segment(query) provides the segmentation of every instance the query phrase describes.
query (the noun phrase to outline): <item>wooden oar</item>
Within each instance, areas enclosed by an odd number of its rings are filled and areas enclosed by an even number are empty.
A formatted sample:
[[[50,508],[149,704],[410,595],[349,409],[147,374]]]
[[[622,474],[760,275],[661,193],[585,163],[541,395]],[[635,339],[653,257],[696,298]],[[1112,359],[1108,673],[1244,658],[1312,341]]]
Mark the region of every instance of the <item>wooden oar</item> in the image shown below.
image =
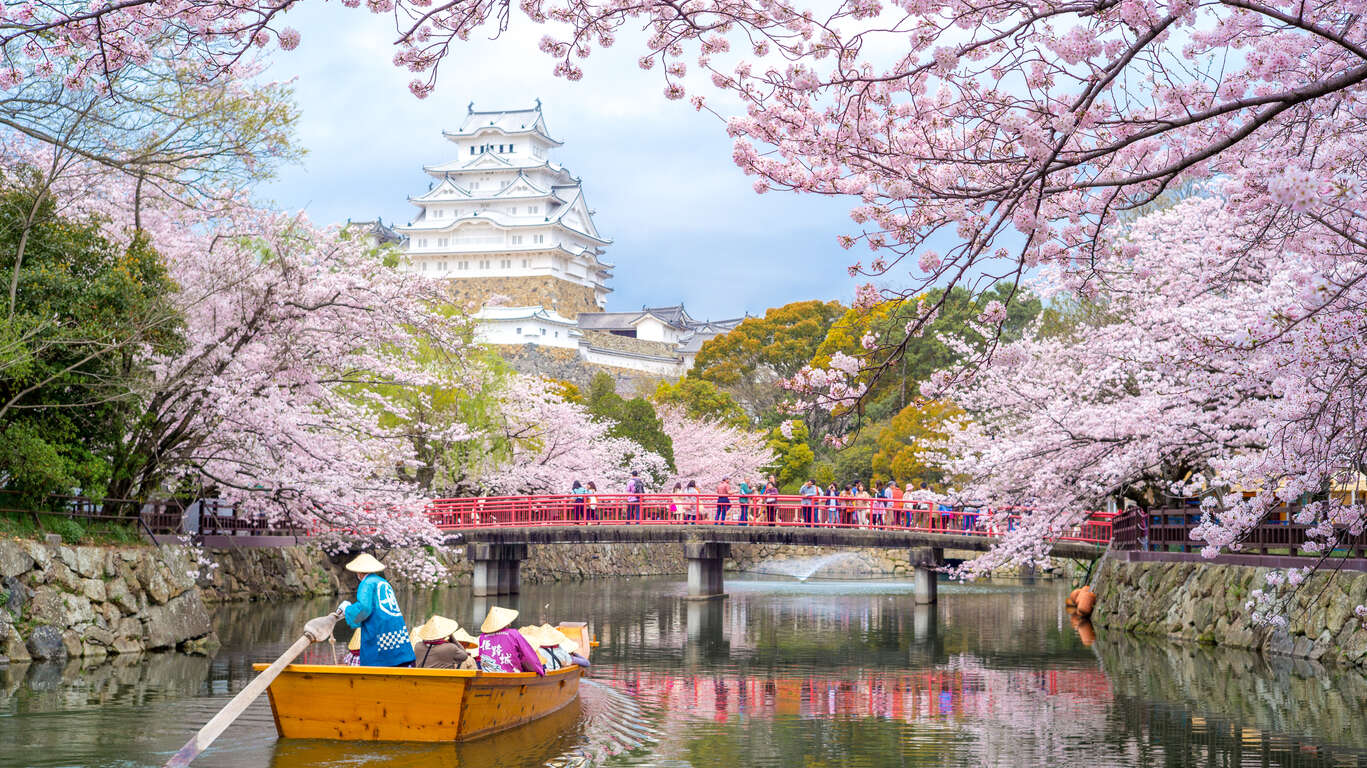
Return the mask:
[[[186,768],[192,760],[205,750],[270,684],[309,644],[331,638],[334,626],[339,617],[334,613],[312,619],[306,623],[303,636],[296,640],[277,660],[264,670],[207,723],[165,764],[165,768]]]

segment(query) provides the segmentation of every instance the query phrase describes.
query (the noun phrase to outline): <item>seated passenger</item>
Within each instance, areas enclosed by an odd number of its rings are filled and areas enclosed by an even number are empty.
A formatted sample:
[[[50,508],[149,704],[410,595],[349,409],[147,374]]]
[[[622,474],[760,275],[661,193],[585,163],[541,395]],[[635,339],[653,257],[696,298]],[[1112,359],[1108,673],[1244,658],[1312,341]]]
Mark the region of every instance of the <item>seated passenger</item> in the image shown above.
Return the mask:
[[[541,635],[543,649],[556,660],[556,668],[562,668],[574,663],[573,656],[574,652],[578,650],[578,644],[566,636],[556,628],[545,622],[539,628]],[[587,667],[587,661],[579,666]]]
[[[547,648],[543,646],[541,629],[533,624],[519,628],[518,632],[524,637],[536,653],[546,672],[561,668],[559,661],[549,653]]]
[[[360,666],[359,655],[361,635],[359,627],[353,633],[347,645],[347,651],[341,663],[347,666]]]
[[[413,631],[419,642],[414,647],[418,667],[437,669],[475,669],[473,658],[461,644],[451,638],[460,628],[456,621],[434,614],[427,622]]]
[[[520,632],[510,626],[519,613],[515,610],[493,606],[482,623],[479,641],[479,657],[480,669],[486,672],[515,672],[528,671],[544,676],[545,670],[535,651]]]

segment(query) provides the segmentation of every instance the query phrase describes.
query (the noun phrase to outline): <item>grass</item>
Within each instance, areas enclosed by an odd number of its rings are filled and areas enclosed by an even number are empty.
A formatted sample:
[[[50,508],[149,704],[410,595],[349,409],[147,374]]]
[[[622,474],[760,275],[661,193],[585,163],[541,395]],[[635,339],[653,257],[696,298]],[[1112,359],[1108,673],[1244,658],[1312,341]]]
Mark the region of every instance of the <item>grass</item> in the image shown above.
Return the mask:
[[[0,513],[0,535],[18,538],[41,539],[45,534],[52,533],[58,534],[66,544],[99,544],[128,545],[146,543],[134,524],[111,521],[78,520],[64,516],[39,513],[36,522],[33,513],[6,511]]]

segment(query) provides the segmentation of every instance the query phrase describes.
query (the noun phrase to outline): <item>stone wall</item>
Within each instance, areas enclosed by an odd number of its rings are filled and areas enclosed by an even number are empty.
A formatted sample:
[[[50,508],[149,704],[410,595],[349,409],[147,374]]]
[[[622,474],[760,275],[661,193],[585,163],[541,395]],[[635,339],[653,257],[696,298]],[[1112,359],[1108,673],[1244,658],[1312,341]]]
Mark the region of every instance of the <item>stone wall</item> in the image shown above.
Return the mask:
[[[652,393],[662,377],[644,372],[609,366],[601,366],[585,362],[575,350],[527,344],[522,346],[502,345],[495,346],[500,355],[518,372],[571,382],[582,388],[587,388],[593,377],[600,372],[606,372],[613,378],[617,392],[627,397]]]
[[[1162,636],[1186,642],[1242,648],[1271,654],[1367,666],[1367,630],[1353,614],[1354,606],[1367,604],[1367,572],[1315,573],[1296,591],[1285,612],[1290,624],[1282,629],[1254,626],[1245,607],[1252,590],[1265,588],[1268,569],[1249,566],[1184,562],[1130,562],[1111,556],[1104,558],[1093,580],[1098,602],[1091,621],[1098,627],[1124,631],[1139,635]]]
[[[606,331],[586,330],[582,332],[584,340],[597,349],[635,354],[679,359],[676,345],[665,342],[648,340],[614,334]]]
[[[59,661],[78,656],[92,657],[180,647],[190,649],[214,643],[210,618],[191,575],[197,567],[193,554],[181,548],[65,546],[27,540],[0,539],[0,581],[3,585],[3,605],[0,609],[0,655],[17,662],[31,659]]]
[[[475,309],[480,308],[491,295],[507,296],[509,306],[544,306],[572,320],[581,312],[601,312],[602,308],[597,305],[591,288],[548,276],[510,276],[503,277],[461,278],[448,281],[450,292],[457,306],[464,307],[471,304]]]
[[[182,547],[72,547],[25,540],[0,539],[0,655],[14,661],[92,657],[173,648],[192,650],[215,643],[207,605],[225,602],[330,597],[351,589],[355,582],[343,570],[344,557],[334,558],[315,546],[275,547],[208,550],[202,554],[209,564],[201,563],[199,553]],[[532,545],[520,573],[527,584],[629,576],[685,574],[687,567],[682,543],[604,543],[572,545]],[[873,549],[864,550],[737,543],[726,566],[731,571],[752,571],[764,560],[806,558],[842,552],[848,556],[821,571],[822,576],[851,578],[905,575],[909,570],[908,551]],[[462,587],[471,582],[472,567],[459,546],[444,558],[449,574],[445,586]],[[398,575],[391,577],[399,587],[405,583]]]

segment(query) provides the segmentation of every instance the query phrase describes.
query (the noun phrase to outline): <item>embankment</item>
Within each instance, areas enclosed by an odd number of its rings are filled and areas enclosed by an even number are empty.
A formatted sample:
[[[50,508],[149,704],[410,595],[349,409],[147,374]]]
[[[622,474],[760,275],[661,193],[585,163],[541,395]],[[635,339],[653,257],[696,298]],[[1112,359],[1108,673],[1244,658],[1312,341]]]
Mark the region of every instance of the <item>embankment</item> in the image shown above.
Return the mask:
[[[194,650],[215,643],[210,622],[210,607],[213,603],[333,596],[352,588],[340,562],[314,546],[209,550],[205,554],[213,565],[202,564],[193,550],[170,546],[105,547],[56,545],[32,540],[0,539],[0,655],[14,661],[67,659],[170,649]],[[543,583],[598,578],[684,574],[687,568],[682,544],[618,544],[532,545],[521,572],[524,583]],[[821,570],[822,577],[857,578],[904,575],[909,571],[908,552],[899,550],[849,550],[756,544],[735,546],[727,570],[747,572],[766,560],[808,558],[837,553],[845,555]],[[447,587],[469,585],[472,569],[459,546],[443,558],[448,570]]]
[[[71,657],[95,657],[171,648],[193,649],[214,641],[208,613],[192,575],[197,570],[194,555],[181,548],[66,546],[27,540],[0,539],[0,601],[0,654],[15,662],[31,659],[61,661]]]
[[[1345,571],[1311,575],[1294,594],[1284,612],[1290,623],[1282,629],[1254,625],[1245,606],[1253,589],[1265,588],[1268,568],[1238,565],[1185,562],[1130,562],[1108,555],[1095,574],[1094,587],[1098,597],[1092,623],[1099,628],[1122,631],[1141,636],[1160,636],[1183,642],[1247,649],[1267,654],[1367,667],[1367,630],[1354,615],[1354,607],[1367,603],[1367,573]]]

